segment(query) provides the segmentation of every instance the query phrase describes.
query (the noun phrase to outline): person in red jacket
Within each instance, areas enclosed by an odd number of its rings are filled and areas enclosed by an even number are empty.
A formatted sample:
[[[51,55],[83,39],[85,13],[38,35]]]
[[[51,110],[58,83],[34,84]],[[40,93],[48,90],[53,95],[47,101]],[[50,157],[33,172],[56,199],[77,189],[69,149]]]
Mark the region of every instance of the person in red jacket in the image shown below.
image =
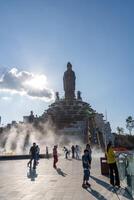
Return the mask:
[[[58,156],[57,149],[57,145],[55,145],[53,149],[53,156],[54,160],[53,161],[53,166],[56,170],[57,167],[56,164],[58,161]]]

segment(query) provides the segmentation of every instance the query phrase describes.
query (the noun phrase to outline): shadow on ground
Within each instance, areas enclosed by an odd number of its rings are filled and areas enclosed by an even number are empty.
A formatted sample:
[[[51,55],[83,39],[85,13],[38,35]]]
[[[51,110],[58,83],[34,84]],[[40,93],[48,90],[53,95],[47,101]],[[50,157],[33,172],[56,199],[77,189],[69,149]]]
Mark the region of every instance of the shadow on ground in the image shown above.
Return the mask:
[[[36,179],[38,175],[36,172],[36,169],[30,168],[29,167],[29,171],[27,173],[27,178],[31,179],[31,181],[35,181],[35,177]]]
[[[89,193],[93,195],[97,200],[107,200],[107,198],[106,198],[97,191],[90,188],[91,189],[86,189]]]
[[[99,179],[93,176],[90,176],[90,178],[92,178],[95,182],[96,180],[96,184],[97,183],[109,190],[110,187],[111,189],[111,185],[106,182]]]
[[[116,193],[117,195],[121,195],[125,197],[126,198],[131,200],[132,198],[125,189],[121,188],[118,190],[116,187],[114,190],[113,188],[113,193]],[[111,191],[113,187],[109,184],[108,183],[97,178],[93,176],[90,176],[92,179],[105,188],[109,191],[110,189]]]
[[[57,168],[57,173],[62,176],[65,177],[67,174],[63,172],[60,168]]]

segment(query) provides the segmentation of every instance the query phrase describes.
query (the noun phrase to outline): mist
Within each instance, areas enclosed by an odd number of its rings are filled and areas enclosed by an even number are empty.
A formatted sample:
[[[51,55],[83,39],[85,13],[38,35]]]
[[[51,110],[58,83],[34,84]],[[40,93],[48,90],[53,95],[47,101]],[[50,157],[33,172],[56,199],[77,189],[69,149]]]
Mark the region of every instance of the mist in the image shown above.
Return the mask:
[[[79,136],[81,135],[70,135],[62,133],[56,130],[55,126],[49,121],[45,122],[47,123],[39,123],[38,128],[36,127],[32,124],[18,124],[10,129],[9,130],[5,130],[0,136],[0,153],[3,154],[18,154],[16,155],[23,154],[28,154],[29,150],[33,143],[34,142],[39,145],[40,149],[40,153],[44,154],[46,150],[46,145],[52,152],[52,149],[54,145],[58,145],[60,149],[66,146],[69,148],[73,145],[78,145],[82,147],[84,145],[82,142],[82,137]]]

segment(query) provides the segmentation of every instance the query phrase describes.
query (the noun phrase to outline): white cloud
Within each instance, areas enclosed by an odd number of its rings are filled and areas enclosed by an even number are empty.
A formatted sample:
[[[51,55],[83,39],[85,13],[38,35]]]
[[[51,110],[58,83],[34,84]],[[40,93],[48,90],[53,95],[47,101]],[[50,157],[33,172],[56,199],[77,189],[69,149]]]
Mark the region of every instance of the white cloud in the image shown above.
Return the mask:
[[[43,74],[35,74],[25,71],[20,71],[16,68],[12,68],[12,69],[2,74],[0,78],[0,92],[8,92],[11,94],[17,93],[17,94],[21,95],[25,95],[31,98],[41,99],[42,100],[46,101],[50,101],[54,99],[54,94],[53,90],[48,88],[47,85],[47,77]]]

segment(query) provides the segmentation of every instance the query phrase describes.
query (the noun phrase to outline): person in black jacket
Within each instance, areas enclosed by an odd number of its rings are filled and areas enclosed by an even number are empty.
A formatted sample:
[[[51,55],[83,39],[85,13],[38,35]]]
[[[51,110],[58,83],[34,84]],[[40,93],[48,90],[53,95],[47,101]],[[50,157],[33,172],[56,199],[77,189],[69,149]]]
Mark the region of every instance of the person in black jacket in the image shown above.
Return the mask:
[[[75,158],[75,148],[73,144],[71,148],[72,152],[72,158]]]
[[[34,159],[33,168],[34,169],[36,169],[36,163],[37,159],[36,161],[37,157],[37,148],[36,143],[33,143],[33,145],[30,149],[29,153],[31,156],[30,160],[27,165],[29,165],[27,166],[31,168],[32,166],[32,162]]]

